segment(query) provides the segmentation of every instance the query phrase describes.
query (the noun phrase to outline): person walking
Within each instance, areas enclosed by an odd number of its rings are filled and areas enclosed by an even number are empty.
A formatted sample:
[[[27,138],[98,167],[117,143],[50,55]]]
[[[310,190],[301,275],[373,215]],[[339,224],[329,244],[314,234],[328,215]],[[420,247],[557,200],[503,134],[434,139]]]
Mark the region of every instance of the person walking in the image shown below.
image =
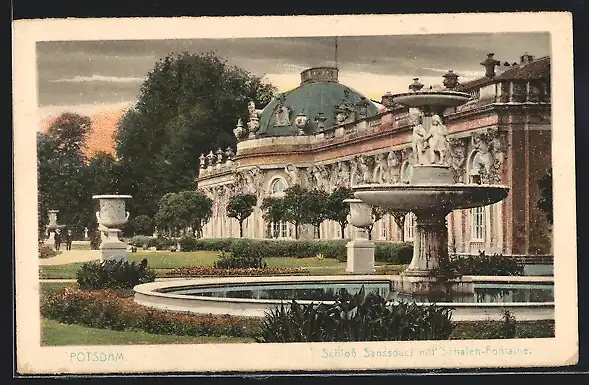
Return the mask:
[[[55,250],[58,251],[60,250],[60,246],[62,241],[62,237],[59,231],[57,230],[55,233],[54,239],[55,245]]]
[[[72,231],[68,229],[65,235],[66,251],[71,251],[72,239]]]

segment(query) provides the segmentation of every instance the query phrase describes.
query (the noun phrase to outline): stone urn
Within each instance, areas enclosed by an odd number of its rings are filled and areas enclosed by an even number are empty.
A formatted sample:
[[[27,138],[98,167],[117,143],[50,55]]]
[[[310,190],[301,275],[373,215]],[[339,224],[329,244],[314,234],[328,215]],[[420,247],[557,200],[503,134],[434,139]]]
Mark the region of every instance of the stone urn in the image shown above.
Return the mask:
[[[47,238],[44,242],[44,244],[49,245],[55,245],[55,231],[62,228],[66,225],[59,225],[57,221],[57,213],[59,213],[59,210],[48,210],[48,216],[49,222],[47,226],[46,225]]]
[[[367,274],[375,272],[374,263],[374,251],[375,247],[374,242],[368,239],[367,233],[367,229],[372,223],[372,206],[359,199],[347,199],[342,202],[350,204],[350,218],[349,223],[358,229],[356,236],[353,240],[347,243],[347,263],[346,272],[354,274]]]
[[[96,195],[91,198],[99,200],[100,209],[95,213],[100,230],[107,234],[102,237],[100,247],[102,260],[110,259],[127,260],[126,253],[126,245],[118,239],[118,233],[121,232],[120,227],[127,223],[129,217],[129,213],[125,208],[125,200],[133,198],[129,195]]]

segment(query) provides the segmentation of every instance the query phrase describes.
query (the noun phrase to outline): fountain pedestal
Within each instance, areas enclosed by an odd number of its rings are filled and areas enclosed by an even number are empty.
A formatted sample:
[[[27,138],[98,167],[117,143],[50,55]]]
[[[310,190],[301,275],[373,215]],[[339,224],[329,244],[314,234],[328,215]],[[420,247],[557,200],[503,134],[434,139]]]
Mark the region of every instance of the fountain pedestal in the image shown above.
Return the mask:
[[[407,270],[401,275],[409,277],[425,277],[432,276],[432,272],[440,268],[440,265],[448,261],[448,231],[445,218],[448,212],[442,211],[415,211],[416,220],[412,260]]]
[[[343,201],[350,204],[350,224],[357,228],[355,239],[347,243],[347,260],[346,273],[353,274],[369,274],[375,272],[374,261],[374,253],[375,247],[374,242],[368,239],[366,228],[372,223],[372,219],[371,215],[372,207],[359,199],[348,199]]]

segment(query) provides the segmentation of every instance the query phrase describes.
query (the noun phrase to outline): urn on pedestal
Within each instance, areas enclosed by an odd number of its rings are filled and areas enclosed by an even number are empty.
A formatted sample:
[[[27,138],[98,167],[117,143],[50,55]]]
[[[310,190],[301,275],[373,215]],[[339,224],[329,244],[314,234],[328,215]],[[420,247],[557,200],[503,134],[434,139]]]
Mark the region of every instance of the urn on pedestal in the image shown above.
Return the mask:
[[[354,274],[364,274],[375,272],[374,263],[374,253],[375,247],[374,242],[368,239],[367,233],[367,229],[372,223],[372,207],[359,199],[347,199],[342,202],[350,204],[350,224],[357,228],[356,235],[353,240],[347,243],[347,261],[346,272]]]
[[[48,210],[48,214],[49,224],[46,226],[47,238],[44,242],[44,244],[49,245],[55,245],[55,236],[56,230],[63,228],[66,225],[59,225],[57,222],[57,213],[59,213],[59,210]]]
[[[121,232],[120,228],[129,220],[129,212],[125,210],[125,199],[131,199],[131,195],[96,195],[91,198],[99,200],[100,210],[96,212],[96,217],[100,228],[106,232],[106,236],[102,238],[100,248],[102,261],[109,259],[122,260],[127,261],[126,250],[126,246],[118,237],[118,233]]]

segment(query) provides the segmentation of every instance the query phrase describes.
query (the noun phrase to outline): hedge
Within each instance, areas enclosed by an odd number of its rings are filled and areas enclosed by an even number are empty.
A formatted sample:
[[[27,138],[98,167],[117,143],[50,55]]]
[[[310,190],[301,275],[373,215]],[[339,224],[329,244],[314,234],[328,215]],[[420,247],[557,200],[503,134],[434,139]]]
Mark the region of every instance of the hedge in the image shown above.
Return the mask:
[[[346,245],[348,240],[266,240],[244,239],[239,238],[207,239],[184,238],[180,240],[181,251],[198,251],[202,250],[227,252],[232,254],[247,255],[259,258],[281,257],[296,258],[308,258],[320,255],[326,258],[332,258],[345,262],[347,253]],[[413,248],[412,243],[375,242],[375,261],[392,264],[409,264],[412,258]]]

